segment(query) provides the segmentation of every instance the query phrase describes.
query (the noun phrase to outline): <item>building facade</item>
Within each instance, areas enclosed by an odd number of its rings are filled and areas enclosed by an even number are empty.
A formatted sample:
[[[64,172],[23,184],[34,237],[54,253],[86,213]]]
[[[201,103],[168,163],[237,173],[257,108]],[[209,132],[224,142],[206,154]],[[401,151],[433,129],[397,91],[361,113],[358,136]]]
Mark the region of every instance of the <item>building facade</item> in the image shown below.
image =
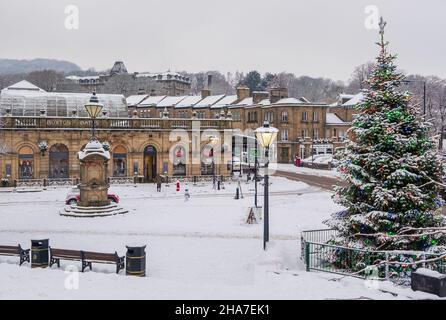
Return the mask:
[[[141,94],[129,96],[126,100],[123,95],[109,94],[98,94],[99,101],[104,104],[104,112],[97,121],[98,137],[112,153],[109,174],[112,179],[136,178],[142,181],[152,181],[158,174],[178,177],[208,175],[227,175],[232,172],[234,159],[244,163],[250,162],[252,144],[253,131],[267,121],[279,130],[277,143],[273,151],[279,163],[290,163],[297,157],[303,159],[319,154],[333,154],[336,148],[342,147],[355,112],[354,103],[361,96],[341,97],[335,104],[311,103],[304,98],[298,99],[288,97],[286,88],[274,88],[267,92],[250,92],[248,87],[238,87],[236,95],[212,95],[209,89],[203,89],[201,96]],[[0,104],[0,177],[11,182],[38,179],[59,180],[79,178],[79,166],[77,154],[90,139],[91,120],[85,115],[84,106],[91,95],[86,93],[49,93],[25,81],[1,90]],[[219,146],[215,149],[210,140],[214,136],[219,136]]]
[[[173,72],[169,71],[161,73],[156,73],[140,72],[129,73],[122,61],[116,61],[108,73],[91,76],[70,76],[66,77],[65,81],[57,85],[56,91],[61,92],[69,92],[78,93],[82,92],[89,93],[93,91],[106,94],[117,93],[127,96],[134,95],[140,93],[145,93],[155,95],[165,95],[178,96],[188,94],[191,88],[191,81],[189,77]]]
[[[10,185],[14,182],[32,183],[33,180],[48,180],[50,184],[78,179],[80,171],[77,154],[87,143],[91,137],[92,120],[88,117],[83,109],[91,94],[49,93],[25,81],[1,90],[0,102],[0,179],[7,180]],[[129,118],[126,102],[122,95],[104,95],[98,94],[99,102],[105,105],[103,114],[96,121],[97,138],[110,150],[112,156],[109,166],[109,176],[115,179],[135,178],[141,181],[153,181],[157,175],[181,177],[207,175],[227,175],[230,168],[228,164],[230,157],[227,152],[215,150],[209,139],[217,135],[224,144],[224,138],[232,132],[232,121],[223,119],[173,119],[166,114],[162,117],[150,118]]]

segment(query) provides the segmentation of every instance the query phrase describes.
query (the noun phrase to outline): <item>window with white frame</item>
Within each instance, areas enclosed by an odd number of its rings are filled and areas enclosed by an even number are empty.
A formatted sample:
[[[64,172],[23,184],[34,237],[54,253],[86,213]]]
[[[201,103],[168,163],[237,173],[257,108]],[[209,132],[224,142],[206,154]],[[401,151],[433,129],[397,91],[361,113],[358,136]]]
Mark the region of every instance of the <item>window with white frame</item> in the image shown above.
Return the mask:
[[[274,119],[273,114],[273,112],[265,112],[264,116],[264,120],[270,122],[268,123],[272,123]]]
[[[305,110],[303,113],[302,111],[302,121],[307,121],[308,118],[307,113]]]
[[[318,113],[315,111],[313,111],[313,122],[317,122],[318,120]]]
[[[284,130],[282,130],[281,133],[281,141],[288,141],[288,130],[286,129]]]
[[[319,131],[318,129],[313,129],[313,139],[318,139]]]
[[[288,113],[287,111],[283,111],[281,115],[282,121],[283,122],[287,123],[288,121]]]

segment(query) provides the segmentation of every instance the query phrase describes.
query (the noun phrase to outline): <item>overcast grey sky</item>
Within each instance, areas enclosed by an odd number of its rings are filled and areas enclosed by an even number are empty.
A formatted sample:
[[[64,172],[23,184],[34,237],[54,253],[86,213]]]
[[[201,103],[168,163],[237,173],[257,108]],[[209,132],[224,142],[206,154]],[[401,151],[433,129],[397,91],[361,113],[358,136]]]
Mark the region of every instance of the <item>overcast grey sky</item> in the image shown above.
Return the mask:
[[[310,0],[125,0],[16,0],[12,1],[0,0],[0,57],[21,59],[52,58],[72,61],[84,68],[95,67],[98,71],[110,68],[115,60],[123,60],[130,71],[147,71],[184,70],[194,72],[206,70],[218,70],[222,72],[247,71],[253,70],[277,72],[286,71],[299,75],[322,76],[340,80],[347,80],[355,66],[374,58],[378,50],[374,44],[378,39],[377,30],[367,30],[364,25],[366,5],[376,5],[387,21],[387,38],[391,43],[391,51],[399,54],[399,66],[407,72],[446,77],[446,43],[445,39],[446,21],[446,1],[442,0]],[[69,30],[65,29],[65,7],[71,3],[79,7],[79,30]]]

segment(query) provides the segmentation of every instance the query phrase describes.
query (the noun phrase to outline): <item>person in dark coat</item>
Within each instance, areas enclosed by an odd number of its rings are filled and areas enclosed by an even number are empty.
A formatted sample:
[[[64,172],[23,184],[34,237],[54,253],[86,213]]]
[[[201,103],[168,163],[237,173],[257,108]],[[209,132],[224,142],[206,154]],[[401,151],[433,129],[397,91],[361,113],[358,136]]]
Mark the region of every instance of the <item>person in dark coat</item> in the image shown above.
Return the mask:
[[[160,175],[157,175],[156,179],[157,191],[157,192],[161,192],[162,180]]]

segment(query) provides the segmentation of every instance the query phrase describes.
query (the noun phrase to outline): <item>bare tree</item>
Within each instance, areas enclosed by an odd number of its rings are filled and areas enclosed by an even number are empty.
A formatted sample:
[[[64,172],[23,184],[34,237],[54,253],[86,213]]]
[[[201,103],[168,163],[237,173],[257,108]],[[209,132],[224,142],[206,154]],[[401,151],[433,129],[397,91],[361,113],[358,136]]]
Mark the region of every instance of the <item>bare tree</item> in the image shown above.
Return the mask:
[[[34,84],[40,88],[46,91],[51,92],[56,90],[57,86],[60,82],[64,81],[64,74],[53,70],[43,70],[41,71],[37,71],[31,72],[25,76],[25,79]]]
[[[367,80],[371,74],[374,63],[370,61],[355,67],[348,84],[346,91],[353,94],[357,93],[363,89],[365,88],[365,80]]]
[[[439,124],[437,127],[439,132],[438,132],[440,136],[439,141],[439,149],[442,150],[443,148],[443,134],[445,130],[446,122],[446,85],[445,81],[442,81],[442,86],[440,90],[439,88],[438,95],[438,101],[437,112],[438,116],[437,119],[439,119]]]

